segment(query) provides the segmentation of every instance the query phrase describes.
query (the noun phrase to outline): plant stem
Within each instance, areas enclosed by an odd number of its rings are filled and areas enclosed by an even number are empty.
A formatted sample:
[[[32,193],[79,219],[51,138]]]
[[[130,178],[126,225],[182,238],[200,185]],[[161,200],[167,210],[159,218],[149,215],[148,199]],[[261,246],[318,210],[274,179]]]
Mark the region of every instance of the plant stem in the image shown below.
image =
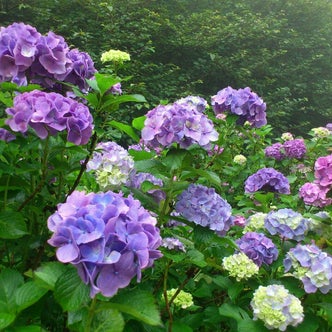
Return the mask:
[[[97,303],[97,299],[98,298],[94,297],[89,308],[89,311],[87,321],[84,328],[84,332],[90,332],[91,330],[91,325],[95,311],[96,303]]]

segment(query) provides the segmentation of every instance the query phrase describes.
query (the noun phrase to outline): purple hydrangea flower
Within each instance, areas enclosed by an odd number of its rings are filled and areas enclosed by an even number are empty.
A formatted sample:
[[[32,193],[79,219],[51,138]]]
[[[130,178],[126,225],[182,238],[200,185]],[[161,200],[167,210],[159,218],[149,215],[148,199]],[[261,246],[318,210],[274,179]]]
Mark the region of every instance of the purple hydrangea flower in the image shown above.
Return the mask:
[[[332,184],[332,153],[331,155],[320,157],[316,160],[314,168],[315,170],[315,182],[319,184],[322,187],[326,187],[331,188]]]
[[[327,193],[329,192],[329,188],[323,187],[316,183],[312,183],[308,182],[301,186],[299,190],[299,197],[302,198],[305,204],[308,205],[320,207],[324,207],[328,205],[332,204],[332,199],[327,197]]]
[[[162,242],[161,246],[171,250],[183,251],[184,252],[186,251],[184,246],[182,242],[179,239],[171,237],[167,237],[162,239]]]
[[[275,143],[270,146],[266,148],[265,149],[265,156],[268,157],[278,160],[281,160],[285,158],[285,154],[283,152],[283,144],[279,143]]]
[[[0,140],[2,140],[6,142],[9,142],[16,139],[16,136],[12,134],[12,133],[7,130],[3,128],[0,128]]]
[[[0,82],[10,80],[20,85],[25,85],[26,83],[25,71],[30,67],[35,59],[37,52],[37,45],[42,35],[32,26],[21,23],[14,23],[6,27],[0,27]]]
[[[175,104],[165,105],[160,105],[148,112],[147,115],[142,132],[142,139],[144,143],[148,148],[155,149],[159,147],[169,147],[174,143],[179,144],[181,148],[187,148],[193,144],[197,144],[208,150],[211,141],[216,141],[218,138],[218,132],[214,129],[212,121],[208,119],[206,115],[192,108],[190,105],[173,103]]]
[[[220,195],[216,193],[214,188],[209,188],[202,185],[190,184],[188,188],[179,195],[175,207],[175,211],[188,220],[204,227],[208,227],[212,230],[219,232],[226,232],[233,225],[232,210],[231,206]]]
[[[309,226],[309,220],[305,218],[299,213],[287,208],[283,208],[278,210],[269,212],[265,218],[265,227],[271,235],[279,234],[280,236],[288,239],[292,239],[296,241],[300,241],[304,239],[305,234],[307,233]]]
[[[332,257],[319,249],[315,244],[305,245],[298,244],[295,248],[290,249],[284,260],[285,272],[292,270],[294,276],[303,282],[304,288],[307,293],[314,293],[319,289],[323,294],[327,294],[332,288]]]
[[[283,194],[290,194],[290,187],[288,179],[284,175],[273,168],[262,168],[255,173],[248,177],[245,183],[245,193],[253,193],[260,190],[270,192],[277,192]]]
[[[266,105],[261,98],[248,87],[242,89],[236,90],[230,87],[220,90],[214,97],[213,95],[211,104],[215,114],[218,115],[226,111],[230,111],[231,113],[239,116],[239,123],[243,124],[247,121],[254,127],[261,127],[267,123],[266,118]]]
[[[137,276],[137,281],[141,280],[141,270],[151,266],[156,258],[161,257],[161,253],[156,249],[162,244],[159,230],[156,226],[157,221],[149,212],[142,207],[139,201],[110,191],[96,194],[74,191],[63,204],[59,204],[56,212],[48,218],[48,228],[54,233],[48,241],[49,244],[57,248],[56,255],[59,261],[73,264],[78,270],[80,276],[85,283],[91,286],[90,294],[92,298],[99,292],[108,297],[115,295],[119,289],[127,286],[133,277]]]
[[[131,172],[129,176],[129,180],[127,184],[128,187],[137,189],[141,189],[142,185],[145,181],[149,182],[154,185],[160,188],[163,187],[163,181],[160,179],[149,173],[140,172],[136,173],[137,172]],[[152,196],[154,200],[158,203],[159,203],[166,198],[166,193],[162,190],[154,187],[154,188],[148,190],[147,193]]]
[[[207,101],[201,97],[197,96],[188,96],[184,98],[182,98],[176,101],[177,104],[183,104],[183,105],[191,107],[199,112],[204,112],[206,108],[208,105]]]
[[[119,82],[115,84],[111,87],[110,92],[113,94],[117,95],[121,95],[122,93],[122,87],[120,82]]]
[[[124,184],[128,181],[130,172],[134,170],[134,161],[132,157],[128,154],[128,151],[116,143],[114,142],[101,142],[97,144],[97,145],[91,159],[87,164],[87,171],[94,171],[96,175],[96,180],[99,185],[104,189],[114,189],[119,187]]]
[[[245,254],[259,266],[260,266],[264,263],[269,265],[278,258],[278,250],[275,246],[273,242],[262,233],[248,232],[241,237],[241,238],[236,241],[240,251],[244,252]]]
[[[286,141],[283,143],[283,147],[286,157],[290,158],[301,159],[303,158],[306,153],[306,147],[303,139],[293,139],[295,140],[290,140]]]
[[[67,140],[77,145],[83,145],[87,143],[91,136],[93,128],[93,120],[88,108],[84,105],[74,100],[53,92],[48,93],[37,90],[24,93],[17,95],[14,99],[14,106],[6,109],[6,113],[11,117],[5,121],[13,131],[17,132],[26,133],[30,126],[35,131],[38,136],[43,139],[50,135],[54,135],[59,132],[67,130]]]

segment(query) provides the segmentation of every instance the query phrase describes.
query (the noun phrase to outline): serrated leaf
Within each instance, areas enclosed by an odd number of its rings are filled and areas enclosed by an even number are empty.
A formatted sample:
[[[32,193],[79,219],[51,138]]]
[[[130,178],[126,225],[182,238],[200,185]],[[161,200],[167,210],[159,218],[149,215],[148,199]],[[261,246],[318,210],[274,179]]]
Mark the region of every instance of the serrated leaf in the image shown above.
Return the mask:
[[[159,312],[154,302],[154,299],[151,293],[145,291],[135,290],[124,290],[113,298],[111,303],[106,303],[107,307],[117,309],[122,312],[129,314],[138,320],[150,325],[161,325],[161,321]]]
[[[83,283],[79,276],[75,268],[70,268],[63,274],[59,277],[55,284],[54,295],[56,300],[61,306],[65,311],[71,311],[79,309],[84,303],[88,302],[89,298],[89,287]]]
[[[8,326],[14,321],[16,317],[15,314],[9,313],[0,312],[0,330],[1,330]]]
[[[18,308],[18,312],[30,306],[39,300],[48,290],[39,286],[33,281],[29,281],[18,288],[15,294],[15,300]]]
[[[204,255],[199,251],[195,249],[189,249],[187,252],[187,256],[193,264],[201,268],[207,266]]]
[[[37,282],[39,282],[41,286],[50,290],[54,290],[55,284],[57,280],[66,270],[66,266],[62,264],[59,262],[48,262],[46,263],[45,263],[34,271],[34,276]]]
[[[98,332],[112,331],[113,332],[122,332],[124,328],[125,323],[123,318],[121,314],[118,310],[114,309],[103,309],[99,311],[98,308],[94,313],[92,322],[90,328],[91,331]]]
[[[14,239],[19,238],[27,234],[28,234],[25,222],[22,214],[18,212],[10,211],[4,211],[0,212],[0,238],[5,239]]]

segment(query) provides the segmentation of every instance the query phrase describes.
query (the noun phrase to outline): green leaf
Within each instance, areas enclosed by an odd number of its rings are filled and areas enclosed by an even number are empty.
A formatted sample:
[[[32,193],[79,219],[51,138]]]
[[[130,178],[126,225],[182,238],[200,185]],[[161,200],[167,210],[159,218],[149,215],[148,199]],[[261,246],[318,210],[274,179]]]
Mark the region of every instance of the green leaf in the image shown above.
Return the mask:
[[[195,249],[189,249],[187,252],[187,256],[193,264],[201,268],[207,266],[204,255],[199,251]]]
[[[241,308],[233,304],[227,303],[222,304],[219,309],[219,314],[222,316],[235,319],[238,323],[245,319],[249,319],[249,315]]]
[[[180,149],[171,149],[167,154],[162,163],[169,168],[170,171],[176,170],[181,168],[182,165],[185,157],[186,157],[188,153],[186,150]]]
[[[108,123],[108,124],[120,130],[125,133],[134,140],[138,142],[140,139],[138,135],[135,132],[132,127],[126,124],[124,124],[120,122],[113,120],[109,122]]]
[[[0,312],[0,330],[1,330],[6,327],[10,325],[15,319],[16,318],[15,314]]]
[[[104,308],[100,310],[97,309],[94,314],[92,322],[90,328],[91,331],[98,332],[112,331],[113,332],[122,332],[124,328],[125,323],[123,318],[121,314],[118,310],[114,309],[106,309]]]
[[[37,282],[39,282],[41,286],[50,290],[54,290],[55,284],[59,277],[64,274],[66,270],[66,266],[62,264],[59,262],[49,262],[45,263],[34,271],[34,276]]]
[[[161,325],[161,321],[159,312],[154,302],[154,298],[151,293],[134,289],[136,290],[124,290],[117,295],[113,298],[111,303],[104,304],[109,308],[113,308],[117,309],[122,312],[129,314],[138,320],[150,325]]]
[[[99,90],[96,91],[100,91],[101,95],[103,95],[108,91],[110,90],[112,86],[121,81],[120,80],[120,79],[110,75],[100,74],[102,73],[96,73],[95,75],[95,79],[97,83]]]
[[[133,119],[132,124],[133,127],[138,130],[142,130],[144,127],[144,123],[146,119],[146,118],[145,114],[144,116],[138,117]]]
[[[1,231],[0,234],[0,238],[7,239],[14,239],[19,238],[27,234],[28,234],[25,222],[22,214],[17,212],[11,211],[3,211],[1,212],[0,213],[0,227]]]
[[[15,294],[15,298],[17,306],[18,306],[18,311],[20,311],[30,306],[39,300],[48,290],[39,286],[33,281],[29,281],[18,288]]]
[[[326,314],[326,318],[330,325],[332,326],[332,303],[317,303],[319,304],[314,304],[316,305],[324,309],[324,310]]]
[[[31,325],[27,326],[15,326],[5,331],[8,332],[47,332],[47,330],[46,330],[40,326],[34,325]]]
[[[87,79],[86,81],[91,88],[96,91],[100,92],[100,90],[98,86],[97,81],[93,79]]]
[[[175,321],[172,324],[172,332],[193,332],[192,328],[189,326],[181,322]],[[168,327],[168,324],[167,325]]]
[[[250,319],[246,319],[238,322],[238,332],[249,332],[247,331],[254,332],[265,332],[269,331],[263,324],[261,321],[255,321]]]
[[[135,94],[131,95],[129,95],[113,96],[113,95],[108,98],[108,100],[104,101],[101,108],[99,109],[103,110],[107,108],[109,108],[112,110],[118,109],[118,106],[123,103],[128,102],[146,102],[145,98],[141,95]]]
[[[55,284],[54,295],[56,300],[61,306],[64,310],[69,311],[75,310],[80,308],[84,303],[88,302],[89,298],[89,287],[83,283],[78,274],[76,268],[69,268],[66,272],[59,277]]]

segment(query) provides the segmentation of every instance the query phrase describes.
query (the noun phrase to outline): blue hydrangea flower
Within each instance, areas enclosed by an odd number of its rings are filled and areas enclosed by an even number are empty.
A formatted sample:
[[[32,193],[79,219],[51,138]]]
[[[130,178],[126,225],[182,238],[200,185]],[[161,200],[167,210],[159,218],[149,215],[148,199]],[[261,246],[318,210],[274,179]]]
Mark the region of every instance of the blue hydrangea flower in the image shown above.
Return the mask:
[[[283,237],[288,239],[292,239],[296,241],[300,241],[304,239],[304,237],[307,232],[309,228],[309,220],[305,218],[299,213],[292,210],[293,209],[284,208],[276,211],[272,211],[268,213],[265,219],[265,228],[273,235],[278,234]]]
[[[307,293],[314,293],[319,289],[323,294],[327,294],[332,288],[332,257],[322,251],[314,244],[308,245],[303,245],[299,244],[294,248],[290,249],[284,260],[285,272],[292,270],[292,274],[303,282],[304,288]]]
[[[235,241],[238,246],[240,251],[244,253],[260,267],[263,263],[268,265],[277,259],[278,255],[278,250],[272,241],[263,234],[254,232],[248,232],[239,239]]]
[[[137,281],[141,281],[141,271],[151,266],[156,259],[162,256],[157,248],[162,244],[159,230],[156,226],[157,221],[149,212],[142,207],[139,201],[110,191],[96,194],[74,191],[63,204],[59,204],[56,212],[48,218],[48,228],[54,233],[47,243],[57,248],[56,255],[59,261],[73,264],[77,269],[82,280],[91,287],[90,292],[92,298],[98,293],[110,297],[117,293],[118,289],[127,286],[133,277],[137,276]]]
[[[232,212],[231,206],[220,195],[216,193],[214,188],[209,188],[202,185],[194,184],[190,184],[188,188],[179,195],[174,210],[186,219],[204,227],[207,227],[218,232],[226,232],[234,224],[231,216]]]

